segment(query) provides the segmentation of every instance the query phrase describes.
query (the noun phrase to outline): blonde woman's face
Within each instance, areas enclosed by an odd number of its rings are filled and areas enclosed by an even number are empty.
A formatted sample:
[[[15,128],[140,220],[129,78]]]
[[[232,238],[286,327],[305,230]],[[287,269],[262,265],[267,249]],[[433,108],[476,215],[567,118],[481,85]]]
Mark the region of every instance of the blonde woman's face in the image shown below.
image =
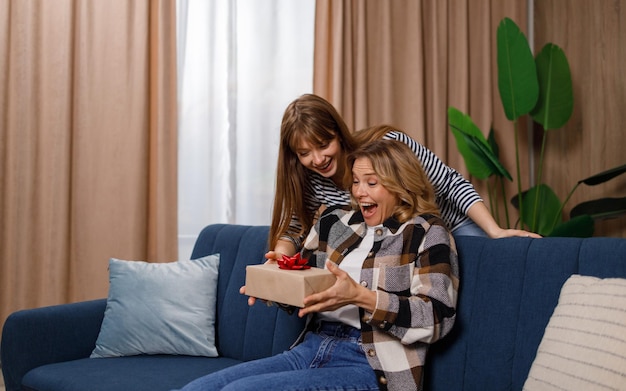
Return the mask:
[[[302,139],[295,152],[301,164],[308,169],[318,173],[327,178],[337,179],[340,183],[343,172],[343,149],[337,137],[328,143],[320,146],[315,146]]]
[[[359,158],[354,161],[352,169],[353,177],[352,190],[352,194],[358,202],[360,209],[365,221],[368,226],[376,226],[381,224],[392,215],[394,208],[399,204],[399,200],[396,195],[391,193],[380,183],[379,179],[372,166],[370,159],[366,158]]]

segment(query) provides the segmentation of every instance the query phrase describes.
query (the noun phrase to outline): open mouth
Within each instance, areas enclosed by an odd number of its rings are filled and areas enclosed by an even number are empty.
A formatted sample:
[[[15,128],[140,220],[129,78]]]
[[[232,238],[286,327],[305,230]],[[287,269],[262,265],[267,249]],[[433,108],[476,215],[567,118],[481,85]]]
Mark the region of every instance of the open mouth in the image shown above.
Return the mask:
[[[361,203],[360,205],[361,211],[364,217],[368,217],[373,216],[376,211],[377,207],[377,203]]]
[[[321,172],[325,172],[326,171],[330,168],[332,161],[332,159],[325,164],[321,166],[314,166],[315,169]]]

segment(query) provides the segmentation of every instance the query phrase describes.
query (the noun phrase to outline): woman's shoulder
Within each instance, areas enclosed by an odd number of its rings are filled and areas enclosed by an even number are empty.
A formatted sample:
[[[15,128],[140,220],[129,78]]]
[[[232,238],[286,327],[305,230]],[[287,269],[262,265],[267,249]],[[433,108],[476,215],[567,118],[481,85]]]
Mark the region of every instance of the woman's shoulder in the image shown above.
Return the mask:
[[[353,212],[353,211],[349,205],[335,205],[327,208],[322,212],[321,217],[327,216],[329,215],[342,216]]]
[[[422,225],[426,224],[430,227],[431,226],[440,226],[447,227],[446,223],[440,216],[430,213],[421,214],[417,215],[409,221],[414,224]]]
[[[329,235],[330,231],[333,230],[351,229],[351,223],[354,217],[355,211],[346,206],[333,206],[325,209],[321,214],[316,224],[318,231],[321,236]]]
[[[431,246],[437,244],[444,244],[450,246],[452,239],[451,233],[445,221],[439,216],[432,214],[422,214],[416,216],[410,221],[413,225],[413,234],[416,235],[419,241],[424,240],[424,236],[428,236],[428,242]],[[418,227],[419,225],[419,229],[414,229]]]

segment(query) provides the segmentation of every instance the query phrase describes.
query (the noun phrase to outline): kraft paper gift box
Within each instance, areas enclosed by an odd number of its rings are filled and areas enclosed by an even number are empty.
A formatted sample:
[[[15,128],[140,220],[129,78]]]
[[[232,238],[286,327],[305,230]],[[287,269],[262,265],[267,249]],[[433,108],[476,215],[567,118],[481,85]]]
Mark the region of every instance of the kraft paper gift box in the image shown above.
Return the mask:
[[[302,270],[287,270],[281,269],[275,264],[264,264],[260,265],[250,265],[246,267],[246,272],[245,295],[278,303],[291,305],[302,308],[304,298],[311,294],[323,291],[334,285],[336,278],[331,272],[325,269],[313,268]]]

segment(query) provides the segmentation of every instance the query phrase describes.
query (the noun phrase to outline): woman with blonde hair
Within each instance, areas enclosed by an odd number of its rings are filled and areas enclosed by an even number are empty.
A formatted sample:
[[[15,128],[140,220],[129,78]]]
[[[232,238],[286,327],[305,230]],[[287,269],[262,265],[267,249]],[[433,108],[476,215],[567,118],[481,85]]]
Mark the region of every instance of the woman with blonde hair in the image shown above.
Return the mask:
[[[245,391],[250,390],[423,390],[423,370],[429,346],[448,334],[454,325],[459,284],[458,254],[451,234],[444,221],[439,217],[433,189],[414,153],[405,144],[391,140],[376,140],[361,147],[346,157],[353,209],[337,206],[326,209],[314,225],[306,239],[301,255],[311,267],[326,268],[337,277],[335,284],[327,290],[307,296],[297,316],[307,316],[306,327],[292,348],[274,356],[236,365],[198,379],[184,387],[182,391],[221,390]]]

